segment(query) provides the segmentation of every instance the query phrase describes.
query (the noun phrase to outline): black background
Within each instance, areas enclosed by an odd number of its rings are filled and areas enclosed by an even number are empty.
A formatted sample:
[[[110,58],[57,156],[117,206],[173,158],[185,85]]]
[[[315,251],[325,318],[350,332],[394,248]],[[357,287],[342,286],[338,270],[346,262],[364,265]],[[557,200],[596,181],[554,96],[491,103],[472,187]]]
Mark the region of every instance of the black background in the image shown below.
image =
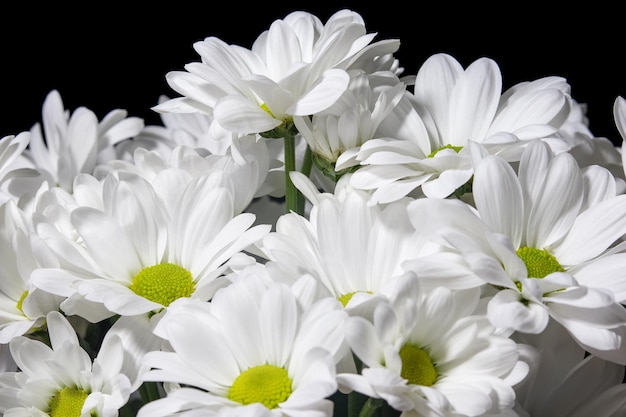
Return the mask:
[[[591,131],[597,136],[604,136],[616,143],[622,142],[613,122],[612,107],[617,95],[626,95],[624,60],[626,40],[619,10],[596,3],[555,5],[500,2],[497,7],[466,3],[461,7],[452,3],[344,2],[322,5],[312,2],[291,2],[288,6],[269,2],[192,3],[176,1],[144,9],[130,3],[83,3],[78,7],[28,3],[1,6],[0,15],[0,53],[2,68],[2,111],[0,121],[0,137],[25,131],[41,119],[41,107],[48,91],[59,89],[66,108],[72,111],[79,106],[89,107],[100,119],[112,109],[126,109],[130,116],[143,117],[147,124],[160,124],[159,116],[150,109],[162,94],[176,96],[164,79],[169,70],[182,70],[185,64],[200,60],[191,45],[207,36],[216,36],[228,43],[250,48],[254,39],[274,21],[294,10],[304,10],[314,13],[324,22],[337,10],[347,7],[363,15],[368,32],[378,32],[377,39],[396,38],[402,42],[397,56],[406,74],[414,74],[426,58],[437,52],[449,52],[465,67],[478,57],[487,56],[499,63],[505,89],[520,81],[529,81],[549,75],[564,76],[571,85],[571,94],[577,101],[587,104]]]

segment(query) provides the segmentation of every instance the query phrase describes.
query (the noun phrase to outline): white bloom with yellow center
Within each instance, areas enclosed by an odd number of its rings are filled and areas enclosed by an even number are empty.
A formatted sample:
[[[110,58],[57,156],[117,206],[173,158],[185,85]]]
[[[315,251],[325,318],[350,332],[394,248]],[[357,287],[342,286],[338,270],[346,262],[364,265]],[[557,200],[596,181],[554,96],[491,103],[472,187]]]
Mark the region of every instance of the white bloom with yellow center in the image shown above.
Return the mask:
[[[493,325],[503,330],[527,333],[541,333],[552,318],[564,326],[575,340],[588,351],[602,358],[622,364],[626,363],[626,346],[623,342],[626,332],[626,309],[616,301],[615,296],[609,289],[579,284],[573,275],[556,268],[558,262],[537,249],[517,251],[508,236],[492,230],[478,215],[475,209],[462,201],[447,199],[419,199],[409,204],[409,214],[414,227],[445,247],[462,255],[457,261],[456,269],[465,268],[468,273],[489,286],[485,292],[488,316]],[[426,268],[417,260],[407,262],[404,266],[432,284],[437,276],[445,275],[449,260],[446,251],[442,251],[445,257],[435,253],[431,255]],[[592,252],[602,243],[590,242]],[[541,278],[537,271],[545,272]]]
[[[193,300],[178,300],[173,303],[156,326],[155,333],[170,342],[171,351],[152,352],[145,356],[145,362],[154,369],[145,374],[144,380],[168,382],[174,384],[166,397],[146,404],[139,410],[138,417],[172,416],[186,413],[205,416],[247,415],[331,417],[333,413],[333,403],[327,398],[337,391],[334,354],[343,340],[343,324],[348,316],[337,301],[327,298],[310,305],[302,304],[288,286],[250,274],[219,290],[210,303]],[[234,409],[232,414],[223,409]]]
[[[400,201],[385,205],[369,206],[369,193],[349,187],[350,173],[340,179],[334,194],[324,193],[317,195],[304,191],[314,202],[308,219],[295,213],[285,214],[278,219],[276,230],[265,237],[262,246],[270,261],[266,265],[270,274],[285,281],[296,279],[307,273],[319,280],[332,296],[340,300],[348,308],[352,309],[382,292],[387,282],[403,274],[402,264],[405,260],[418,257],[422,248],[422,240],[410,223],[407,213],[407,201]],[[302,180],[304,184],[311,186],[310,181]],[[296,177],[302,179],[301,174]]]
[[[80,345],[75,330],[62,314],[55,311],[47,314],[46,319],[51,345],[22,336],[14,338],[10,343],[11,354],[19,368],[18,372],[6,372],[0,376],[0,413],[6,417],[30,416],[71,417],[85,416],[116,417],[120,408],[128,402],[131,393],[138,389],[141,382],[139,376],[147,370],[141,363],[142,355],[157,347],[153,343],[144,343],[153,340],[148,321],[120,319],[105,335],[98,354],[93,361]]]
[[[615,179],[604,169],[596,166],[581,170],[569,152],[554,156],[546,144],[536,141],[523,152],[517,175],[510,164],[496,156],[488,156],[478,164],[474,178],[474,199],[480,218],[494,231],[508,237],[517,253],[526,265],[529,286],[541,288],[540,296],[549,307],[551,316],[566,326],[583,345],[594,347],[593,351],[602,357],[626,363],[626,346],[620,347],[622,330],[613,335],[608,329],[593,331],[593,327],[623,328],[626,324],[626,317],[620,304],[626,301],[626,253],[616,245],[626,233],[626,195],[616,195]],[[490,315],[507,321],[505,311],[510,311],[512,299],[498,294],[490,305],[493,310]],[[606,343],[606,350],[618,349],[619,359],[606,352],[598,352]],[[597,313],[581,313],[590,308],[598,308]],[[568,273],[574,279],[564,279],[560,272]]]
[[[416,131],[412,140],[399,140],[392,138],[371,140],[364,143],[356,157],[362,166],[353,176],[352,186],[373,191],[372,202],[390,202],[410,194],[421,193],[427,197],[444,198],[450,196],[466,184],[473,175],[471,155],[467,146],[471,140],[486,145],[490,154],[498,154],[510,161],[517,161],[524,146],[531,140],[546,140],[559,152],[569,149],[563,140],[551,137],[566,120],[570,109],[569,85],[560,77],[547,77],[531,82],[519,83],[502,93],[502,78],[497,64],[489,58],[480,58],[464,69],[452,56],[440,53],[427,59],[417,73],[412,100],[427,129]],[[340,158],[337,168],[342,170],[344,161]]]
[[[61,306],[66,313],[79,315],[93,321],[98,321],[111,314],[134,315],[160,311],[179,297],[195,297],[208,301],[216,289],[227,282],[221,275],[227,271],[231,262],[251,263],[255,260],[242,252],[257,242],[270,230],[270,225],[251,226],[256,218],[252,213],[235,213],[232,185],[221,170],[191,179],[179,170],[171,171],[153,184],[133,173],[121,172],[107,176],[103,185],[103,209],[86,206],[74,208],[70,214],[70,222],[80,239],[73,241],[63,236],[51,235],[45,240],[63,262],[59,268],[40,268],[32,273],[33,285],[49,292],[67,297]]]
[[[354,390],[372,398],[383,399],[393,408],[406,414],[433,417],[468,415],[476,416],[488,413],[500,413],[512,408],[515,401],[514,385],[525,378],[529,366],[520,360],[520,347],[510,338],[498,335],[485,316],[472,314],[480,298],[478,289],[454,291],[442,287],[426,292],[421,291],[416,277],[399,280],[388,300],[377,304],[371,321],[355,315],[346,322],[346,338],[354,353],[364,363],[360,374],[342,373],[336,376],[342,390]]]
[[[255,40],[251,49],[229,44],[215,37],[208,37],[194,44],[194,48],[202,58],[201,62],[187,64],[184,71],[173,71],[167,74],[167,83],[177,92],[183,96],[169,100],[154,107],[158,112],[204,112],[211,116],[227,130],[244,134],[270,131],[288,121],[294,116],[315,114],[326,109],[334,103],[348,86],[349,80],[348,69],[371,68],[374,62],[378,62],[391,69],[392,60],[375,60],[376,57],[385,57],[395,52],[399,46],[398,40],[381,41],[370,45],[375,35],[366,33],[364,22],[360,15],[350,10],[341,10],[332,15],[325,24],[312,14],[302,11],[292,12],[283,19],[278,19]]]

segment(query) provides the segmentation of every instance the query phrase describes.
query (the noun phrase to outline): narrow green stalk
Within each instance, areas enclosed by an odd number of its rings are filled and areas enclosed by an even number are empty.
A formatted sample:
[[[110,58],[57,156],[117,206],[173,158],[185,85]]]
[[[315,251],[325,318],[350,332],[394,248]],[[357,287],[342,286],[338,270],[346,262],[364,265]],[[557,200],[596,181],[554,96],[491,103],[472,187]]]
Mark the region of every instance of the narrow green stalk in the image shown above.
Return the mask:
[[[360,413],[359,412],[359,417],[373,417],[375,414],[384,403],[384,400],[379,398],[368,398],[368,399],[363,406]]]
[[[149,382],[147,381],[142,384],[139,389],[140,395],[142,400],[145,404],[152,401],[159,399],[161,397],[160,395],[158,386],[156,382]]]
[[[365,403],[365,396],[355,391],[351,391],[347,396],[348,417],[358,417],[361,409],[362,409]]]
[[[284,136],[284,160],[286,195],[285,193],[287,214],[292,211],[297,213],[303,216],[303,204],[299,209],[298,199],[304,197],[298,195],[301,194],[291,181],[290,172],[295,171],[296,169],[295,135],[288,134]]]
[[[308,145],[306,148],[304,157],[302,165],[300,172],[307,176],[307,178],[310,174],[312,166],[312,153],[311,149]]]
[[[309,146],[307,146],[305,152],[304,158],[300,172],[308,177],[310,173],[312,166],[312,152]],[[305,210],[305,206],[306,200],[302,194],[302,193],[298,191],[297,196],[297,212],[302,215],[304,214]]]

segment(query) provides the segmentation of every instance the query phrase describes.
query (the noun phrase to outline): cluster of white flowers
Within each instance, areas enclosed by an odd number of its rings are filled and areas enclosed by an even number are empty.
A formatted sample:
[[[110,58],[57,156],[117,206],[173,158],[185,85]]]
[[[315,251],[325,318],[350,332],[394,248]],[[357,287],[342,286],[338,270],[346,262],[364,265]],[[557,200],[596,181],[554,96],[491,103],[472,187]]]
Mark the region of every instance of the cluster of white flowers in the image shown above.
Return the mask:
[[[0,414],[6,417],[229,416],[256,417],[400,416],[405,417],[624,417],[626,413],[626,178],[621,148],[589,131],[585,105],[573,99],[567,80],[556,75],[520,83],[504,90],[499,66],[487,56],[465,66],[444,52],[428,57],[415,74],[406,74],[395,55],[401,45],[397,39],[378,40],[357,12],[341,9],[326,21],[300,10],[272,23],[248,49],[210,36],[192,45],[201,59],[163,77],[179,97],[162,97],[152,109],[161,115],[162,125],[149,125],[117,108],[100,120],[89,108],[65,109],[59,91],[51,91],[42,105],[42,123],[0,140]],[[626,99],[617,96],[613,115],[617,130],[626,139]]]

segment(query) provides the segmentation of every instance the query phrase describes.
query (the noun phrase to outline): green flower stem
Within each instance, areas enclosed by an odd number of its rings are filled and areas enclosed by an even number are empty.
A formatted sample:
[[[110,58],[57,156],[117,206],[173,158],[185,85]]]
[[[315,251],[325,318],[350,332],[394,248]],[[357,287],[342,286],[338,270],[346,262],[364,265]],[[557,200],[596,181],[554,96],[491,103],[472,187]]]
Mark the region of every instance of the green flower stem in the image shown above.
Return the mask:
[[[306,148],[301,170],[300,172],[308,177],[310,173],[312,166],[312,151],[308,145]],[[303,216],[305,209],[305,199],[301,192],[298,191],[297,196],[297,212]]]
[[[284,135],[284,152],[285,180],[286,192],[285,196],[286,200],[286,209],[287,213],[292,211],[302,215],[304,215],[303,204],[298,205],[298,200],[304,198],[293,184],[290,177],[290,172],[295,171],[296,169],[295,135],[291,134]]]
[[[368,398],[368,399],[363,406],[359,414],[359,417],[373,417],[378,410],[383,406],[385,400],[378,398]]]
[[[141,385],[139,389],[141,398],[144,404],[158,399],[161,397],[158,386],[156,382],[150,382],[146,381]]]

